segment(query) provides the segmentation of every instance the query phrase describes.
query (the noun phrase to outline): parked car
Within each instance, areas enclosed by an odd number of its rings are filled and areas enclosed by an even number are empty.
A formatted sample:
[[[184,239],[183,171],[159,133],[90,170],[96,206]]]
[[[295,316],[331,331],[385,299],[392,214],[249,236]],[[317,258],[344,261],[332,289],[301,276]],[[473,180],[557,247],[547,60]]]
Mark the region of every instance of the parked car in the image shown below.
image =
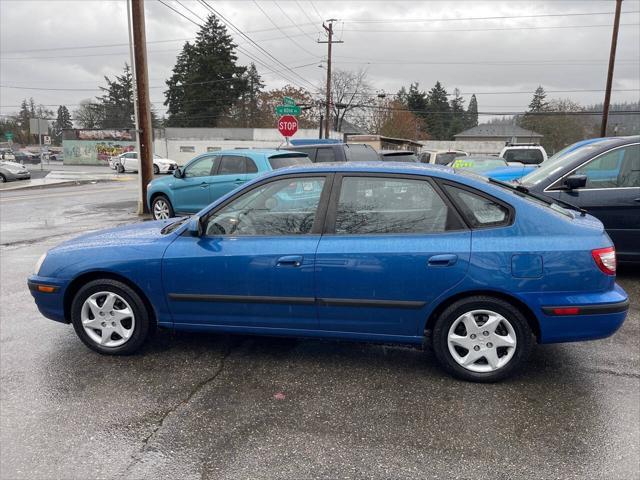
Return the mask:
[[[511,165],[537,165],[547,160],[548,157],[545,148],[537,144],[513,143],[507,143],[505,147],[501,151],[499,156],[504,159]]]
[[[0,183],[17,180],[30,179],[31,175],[25,166],[19,163],[8,161],[0,161]]]
[[[126,152],[116,157],[113,161],[113,166],[110,168],[115,168],[118,173],[133,172],[137,172],[139,168],[138,156],[137,152]],[[157,175],[161,173],[171,173],[178,168],[177,162],[154,154],[153,157],[153,173]],[[110,160],[110,166],[112,165],[111,158]]]
[[[640,136],[627,137],[604,138],[599,141],[584,145],[554,160],[545,162],[537,169],[520,179],[521,188],[581,207],[602,221],[615,246],[620,260],[640,262]]]
[[[148,185],[147,200],[154,219],[164,219],[179,214],[190,214],[195,213],[235,188],[260,175],[270,171],[289,166],[310,163],[308,156],[304,153],[282,150],[237,149],[207,153],[197,156],[183,168],[176,169],[172,177],[154,180]]]
[[[407,150],[380,150],[378,153],[381,160],[385,161],[404,162],[418,163],[418,158],[414,152]]]
[[[458,169],[468,170],[488,177],[507,182],[518,179],[537,168],[533,166],[515,165],[509,165],[504,159],[492,156],[470,156],[468,157],[460,157],[450,163],[449,166]]]
[[[615,283],[615,250],[601,223],[593,217],[529,195],[516,189],[471,173],[455,174],[451,168],[379,162],[311,165],[284,169],[262,176],[224,196],[190,218],[141,223],[87,234],[52,249],[39,260],[28,284],[40,312],[49,319],[72,324],[81,340],[91,349],[104,354],[129,354],[139,349],[155,326],[182,330],[339,338],[351,340],[421,344],[429,338],[437,359],[447,371],[466,380],[496,382],[521,368],[535,342],[549,343],[602,338],[613,334],[623,322],[630,304],[626,292]]]
[[[15,157],[13,151],[9,148],[4,148],[0,149],[0,160],[13,161],[15,160]]]
[[[21,164],[40,164],[40,157],[37,155],[27,151],[14,151],[13,153],[14,157],[14,161]]]
[[[458,150],[423,150],[418,157],[420,162],[430,164],[447,165],[456,158],[461,157],[468,156],[470,155],[466,152]]]
[[[283,149],[306,153],[312,163],[335,162],[372,161],[380,161],[378,154],[370,145],[364,144],[326,143],[321,144],[288,146]]]

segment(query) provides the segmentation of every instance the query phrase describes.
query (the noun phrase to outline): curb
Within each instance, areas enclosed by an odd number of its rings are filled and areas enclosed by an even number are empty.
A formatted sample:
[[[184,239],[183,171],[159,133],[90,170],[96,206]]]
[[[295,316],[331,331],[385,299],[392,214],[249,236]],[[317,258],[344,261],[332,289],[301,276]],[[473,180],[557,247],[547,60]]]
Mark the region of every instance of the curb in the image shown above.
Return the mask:
[[[19,185],[0,188],[0,192],[11,191],[17,191],[37,189],[55,188],[60,187],[76,186],[88,184],[98,183],[121,182],[125,182],[135,180],[132,178],[112,178],[108,179],[98,179],[66,180],[54,183],[33,185]]]

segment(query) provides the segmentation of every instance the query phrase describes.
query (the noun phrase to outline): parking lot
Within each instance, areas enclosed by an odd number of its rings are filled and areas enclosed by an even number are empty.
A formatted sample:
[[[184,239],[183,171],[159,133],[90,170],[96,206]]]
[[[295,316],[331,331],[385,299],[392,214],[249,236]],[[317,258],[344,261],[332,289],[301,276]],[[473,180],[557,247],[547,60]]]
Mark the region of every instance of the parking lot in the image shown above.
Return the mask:
[[[83,347],[71,327],[46,320],[38,313],[25,283],[37,259],[45,250],[81,232],[135,221],[135,182],[3,192],[0,203],[2,305],[0,310],[1,478],[177,478],[516,478],[638,478],[640,450],[640,271],[621,266],[618,279],[632,299],[628,321],[612,338],[593,342],[537,346],[522,373],[502,383],[485,385],[457,381],[441,371],[430,351],[396,346],[294,339],[158,332],[139,355],[107,358]]]

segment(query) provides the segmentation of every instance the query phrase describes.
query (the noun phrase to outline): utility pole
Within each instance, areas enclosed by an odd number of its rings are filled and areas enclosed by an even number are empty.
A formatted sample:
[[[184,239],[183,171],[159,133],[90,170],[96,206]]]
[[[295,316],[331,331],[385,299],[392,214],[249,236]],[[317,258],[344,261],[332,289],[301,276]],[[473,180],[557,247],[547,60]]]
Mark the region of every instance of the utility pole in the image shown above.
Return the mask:
[[[327,19],[328,26],[323,22],[323,27],[327,33],[328,37],[328,41],[322,41],[318,40],[318,43],[325,43],[328,45],[327,66],[326,96],[325,120],[325,126],[324,137],[328,139],[330,130],[331,106],[331,76],[332,54],[332,43],[345,43],[342,41],[332,41],[333,31],[333,23],[337,19]]]
[[[134,66],[136,89],[137,93],[136,97],[138,117],[137,125],[140,148],[138,154],[140,189],[138,209],[138,214],[148,214],[149,210],[146,202],[147,184],[153,179],[153,133],[150,106],[148,76],[144,8],[144,0],[132,0],[131,10],[133,34]]]
[[[603,112],[600,136],[605,137],[606,135],[611,93],[614,68],[618,34],[622,0],[616,0],[616,6],[611,46],[607,80],[604,103],[603,104]]]

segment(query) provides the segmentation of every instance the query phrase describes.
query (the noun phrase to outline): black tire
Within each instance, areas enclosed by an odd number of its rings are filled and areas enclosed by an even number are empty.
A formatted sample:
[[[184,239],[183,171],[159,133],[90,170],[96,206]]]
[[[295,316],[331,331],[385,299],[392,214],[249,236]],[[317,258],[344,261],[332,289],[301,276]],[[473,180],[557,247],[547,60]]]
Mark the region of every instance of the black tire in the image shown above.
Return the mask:
[[[99,353],[111,355],[128,355],[137,351],[144,343],[151,334],[154,328],[145,304],[137,293],[124,283],[110,279],[98,279],[90,282],[83,286],[74,296],[71,307],[71,318],[76,333],[86,346]],[[92,340],[82,326],[81,315],[83,305],[86,299],[93,294],[104,291],[115,293],[125,299],[133,311],[135,319],[132,336],[122,346],[112,347],[100,345]]]
[[[125,172],[125,168],[124,167],[121,163],[118,163],[116,167],[116,171],[119,173],[123,173]]]
[[[528,357],[532,349],[534,341],[533,333],[530,326],[522,312],[507,301],[488,296],[474,296],[457,301],[443,311],[436,321],[432,336],[433,347],[435,355],[442,367],[450,374],[464,380],[476,382],[495,382],[507,378],[519,369]],[[512,357],[505,365],[491,372],[474,372],[459,364],[454,358],[449,350],[448,341],[449,330],[457,319],[462,315],[473,310],[489,310],[499,314],[510,323],[516,337],[516,346]]]
[[[162,218],[157,218],[155,211],[156,211],[155,206],[158,201],[164,201],[168,208],[168,217],[171,218],[175,216],[175,212],[169,199],[165,195],[159,194],[153,198],[151,206],[151,212],[154,220],[159,220]]]
[[[153,171],[154,175],[158,175],[160,172],[159,168],[158,166],[154,164],[153,167]]]
[[[5,183],[7,181],[5,176],[2,174],[0,174],[0,183]]]

